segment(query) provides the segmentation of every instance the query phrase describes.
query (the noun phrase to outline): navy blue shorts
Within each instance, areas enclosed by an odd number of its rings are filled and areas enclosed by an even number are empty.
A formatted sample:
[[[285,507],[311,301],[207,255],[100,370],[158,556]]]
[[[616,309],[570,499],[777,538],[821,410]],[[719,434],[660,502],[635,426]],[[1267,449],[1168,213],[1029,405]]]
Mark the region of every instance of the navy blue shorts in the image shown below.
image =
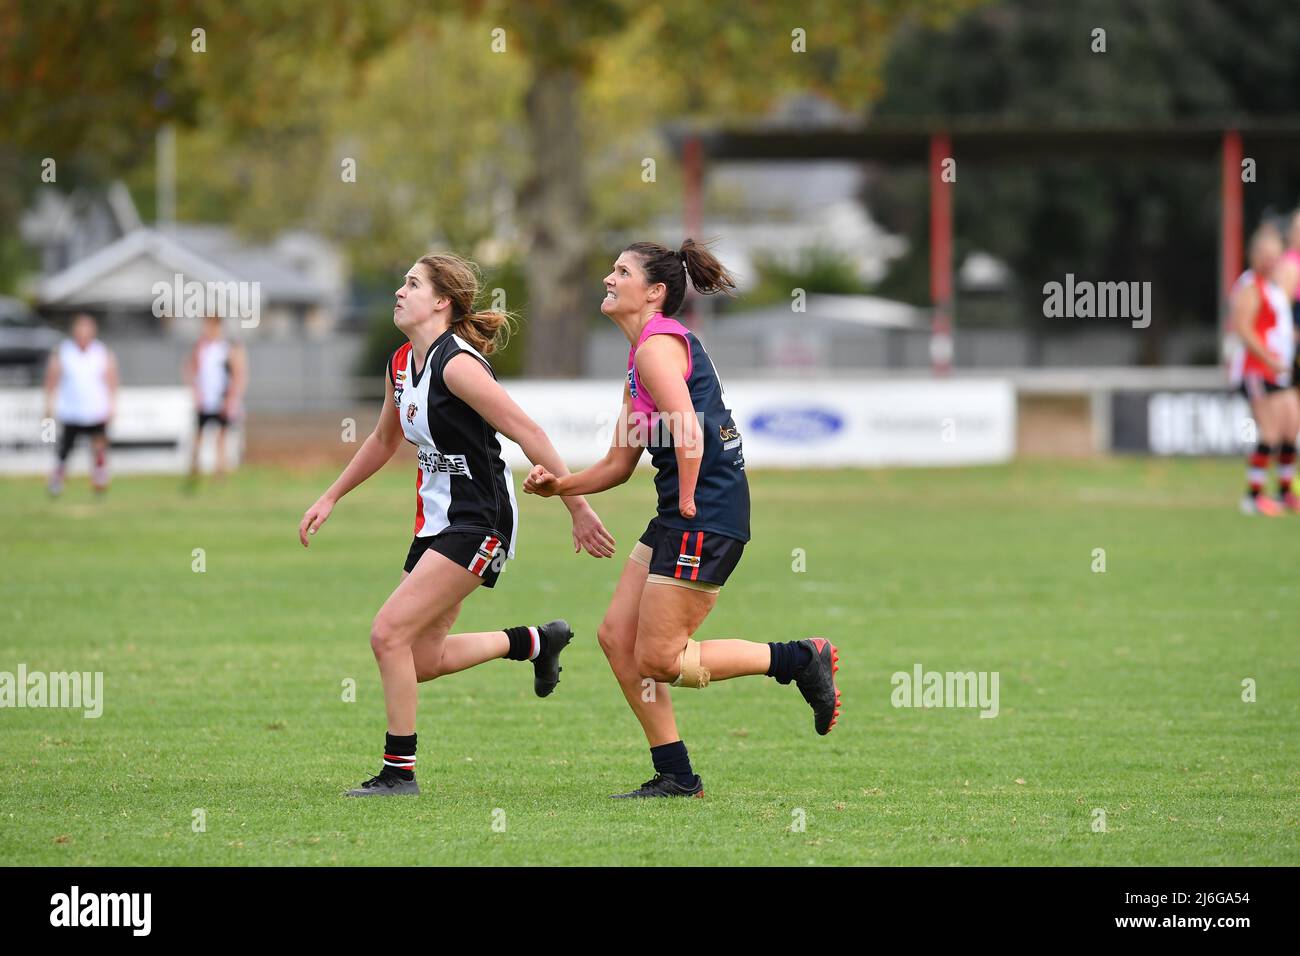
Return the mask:
[[[650,574],[689,584],[723,585],[738,564],[745,546],[745,542],[712,532],[684,530],[663,526],[657,517],[651,520],[638,542],[650,551],[640,563],[648,563]],[[638,559],[634,551],[633,560]]]

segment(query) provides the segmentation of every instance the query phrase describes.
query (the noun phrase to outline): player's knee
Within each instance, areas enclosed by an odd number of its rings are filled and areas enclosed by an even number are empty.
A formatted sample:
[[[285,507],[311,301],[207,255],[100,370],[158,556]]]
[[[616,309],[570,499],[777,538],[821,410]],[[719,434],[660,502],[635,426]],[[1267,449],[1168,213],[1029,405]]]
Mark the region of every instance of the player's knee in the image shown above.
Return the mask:
[[[676,679],[679,673],[678,658],[673,655],[647,649],[638,648],[636,654],[636,662],[640,675],[660,682],[669,683]]]
[[[382,613],[373,620],[370,641],[372,650],[376,658],[383,657],[405,648],[406,644],[400,631]]]
[[[597,636],[600,647],[607,657],[611,659],[625,655],[630,644],[636,638],[606,620],[598,626]]]

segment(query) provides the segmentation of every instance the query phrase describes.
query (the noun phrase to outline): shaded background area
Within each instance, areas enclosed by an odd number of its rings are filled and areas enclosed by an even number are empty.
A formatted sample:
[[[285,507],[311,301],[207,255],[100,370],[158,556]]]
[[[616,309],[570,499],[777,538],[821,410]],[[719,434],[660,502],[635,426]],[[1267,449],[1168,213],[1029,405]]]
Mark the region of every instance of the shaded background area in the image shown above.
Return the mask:
[[[520,316],[519,333],[494,364],[504,376],[607,377],[621,369],[626,344],[597,312],[601,276],[624,243],[645,237],[676,244],[687,231],[710,238],[743,280],[738,300],[690,300],[686,313],[729,376],[864,377],[928,373],[933,362],[929,179],[923,148],[886,162],[852,155],[827,161],[793,161],[772,145],[846,130],[1018,130],[1028,145],[1066,130],[1224,129],[1270,125],[1300,131],[1300,14],[1284,0],[1239,5],[1225,0],[825,2],[706,8],[687,2],[353,4],[327,0],[310,9],[283,0],[82,5],[16,0],[0,11],[0,294],[59,329],[80,308],[96,313],[130,384],[172,384],[197,324],[152,316],[148,281],[191,263],[261,283],[263,322],[250,331],[252,423],[312,414],[331,422],[378,397],[381,363],[400,338],[390,321],[394,280],[426,248],[451,248],[481,263],[485,305],[505,306]],[[1168,367],[1203,370],[1174,380],[1198,388],[1221,381],[1220,178],[1217,157],[1200,152],[1171,158],[1108,145],[1105,155],[1005,150],[993,160],[964,155],[957,139],[952,270],[953,374],[995,370],[1015,380],[1023,412],[1046,415],[1040,431],[1056,433],[1059,410],[1090,399],[1062,378],[1018,374],[1017,370]],[[1152,325],[1132,330],[1124,320],[1045,318],[1042,287],[1069,274],[1095,281],[1151,282]],[[1300,203],[1300,163],[1290,151],[1262,156],[1243,190],[1243,231]],[[735,130],[761,134],[744,160],[709,155],[708,144]],[[1091,444],[1086,413],[1051,451]],[[683,151],[690,140],[706,144],[697,169]]]

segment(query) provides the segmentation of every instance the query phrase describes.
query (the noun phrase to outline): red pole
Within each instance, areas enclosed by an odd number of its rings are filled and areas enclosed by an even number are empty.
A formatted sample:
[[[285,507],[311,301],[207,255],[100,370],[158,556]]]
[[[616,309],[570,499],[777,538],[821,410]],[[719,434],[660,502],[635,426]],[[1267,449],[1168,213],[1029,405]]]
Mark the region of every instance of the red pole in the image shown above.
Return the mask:
[[[1228,298],[1233,284],[1243,270],[1243,248],[1242,231],[1243,211],[1242,166],[1243,150],[1240,132],[1234,129],[1224,130],[1223,139],[1221,175],[1221,215],[1219,313],[1221,324],[1226,323]]]
[[[944,180],[944,162],[953,158],[948,133],[936,132],[930,138],[929,163],[930,185],[930,288],[933,310],[930,352],[934,375],[943,375],[950,371],[953,357],[952,322],[952,183]],[[955,164],[950,178],[955,180]]]

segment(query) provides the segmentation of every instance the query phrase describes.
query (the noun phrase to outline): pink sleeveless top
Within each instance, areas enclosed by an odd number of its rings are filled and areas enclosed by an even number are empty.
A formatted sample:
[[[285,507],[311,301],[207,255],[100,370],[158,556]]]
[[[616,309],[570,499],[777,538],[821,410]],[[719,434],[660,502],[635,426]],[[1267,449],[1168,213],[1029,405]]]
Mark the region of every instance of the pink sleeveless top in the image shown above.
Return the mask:
[[[665,317],[660,313],[656,313],[643,329],[637,342],[629,351],[627,375],[632,402],[632,410],[647,416],[659,410],[655,402],[642,385],[635,367],[635,352],[650,336],[657,334],[675,334],[681,336],[687,348],[688,366],[684,378],[689,380],[693,370],[689,332],[681,323],[674,319]]]

